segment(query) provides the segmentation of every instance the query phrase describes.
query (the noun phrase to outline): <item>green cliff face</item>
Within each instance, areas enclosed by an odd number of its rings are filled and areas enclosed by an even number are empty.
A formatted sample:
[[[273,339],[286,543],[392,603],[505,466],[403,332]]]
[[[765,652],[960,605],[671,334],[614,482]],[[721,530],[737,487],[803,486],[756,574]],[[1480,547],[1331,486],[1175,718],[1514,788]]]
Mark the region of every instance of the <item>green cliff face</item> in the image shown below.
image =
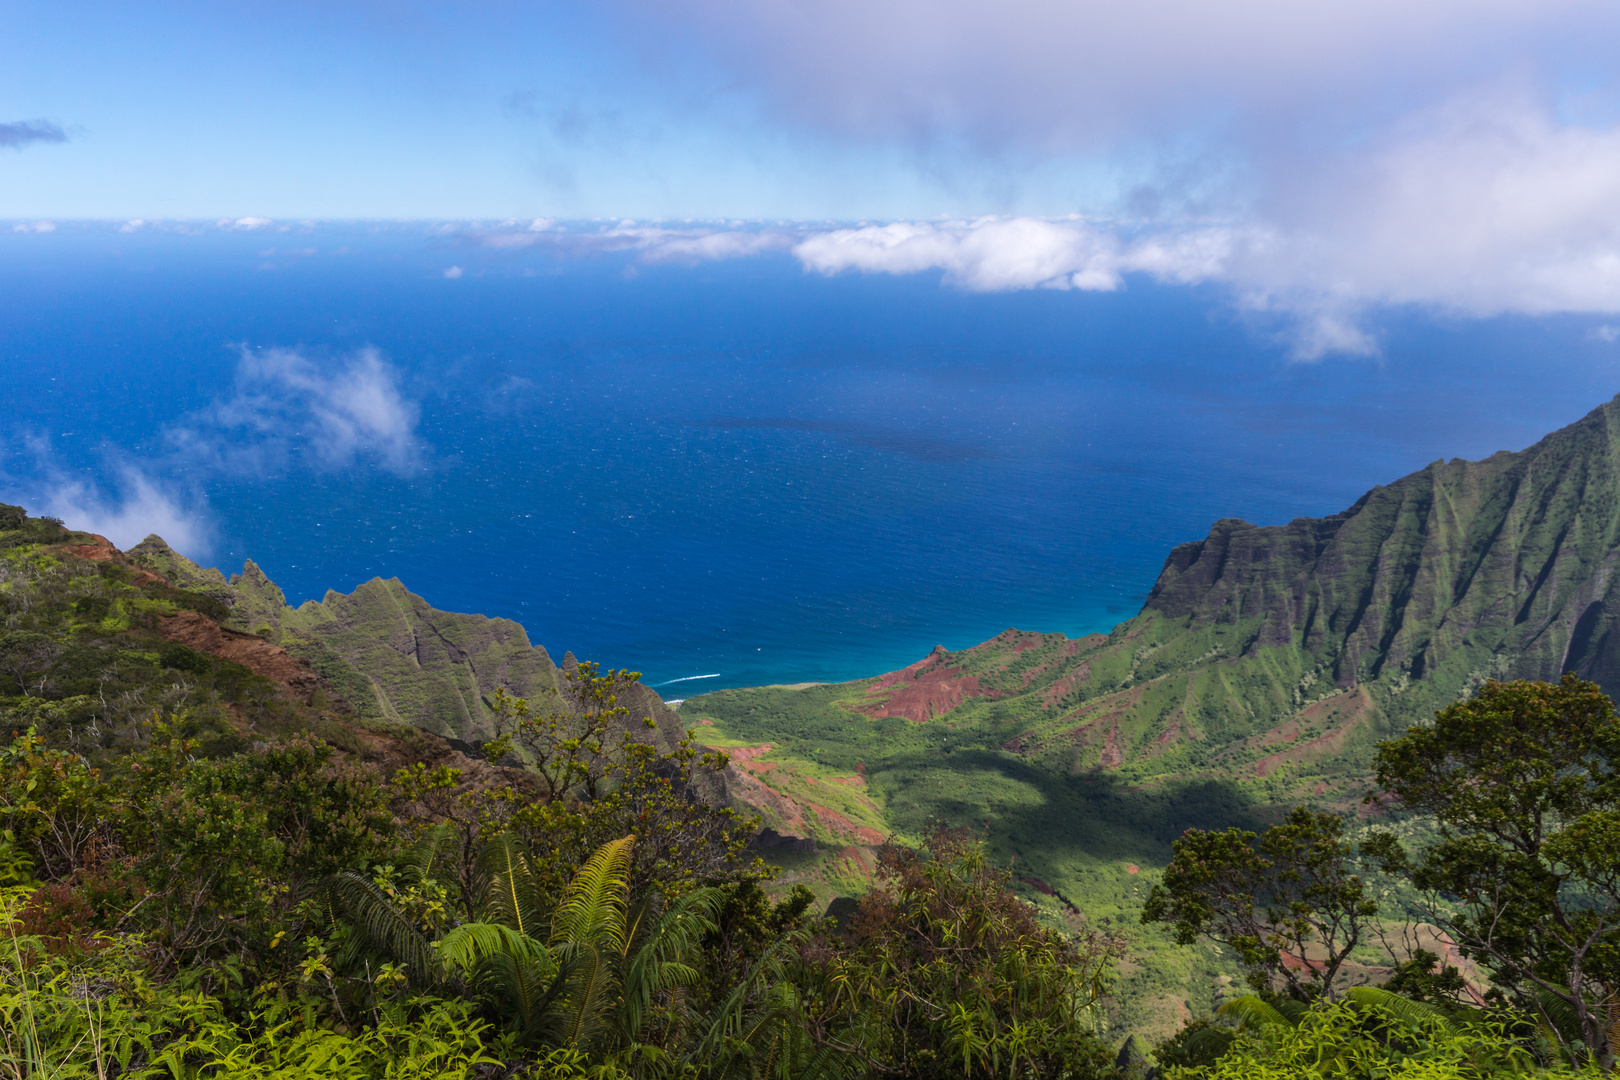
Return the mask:
[[[1169,856],[1169,843],[1187,827],[1255,826],[1300,801],[1362,814],[1373,745],[1491,678],[1554,678],[1568,669],[1620,693],[1620,404],[1619,398],[1522,452],[1437,463],[1368,494],[1341,514],[1268,527],[1223,519],[1205,539],[1172,550],[1141,613],[1108,633],[1078,639],[1012,630],[959,653],[941,649],[898,673],[834,686],[723,691],[688,700],[681,714],[717,745],[742,748],[753,789],[733,788],[760,809],[773,829],[813,838],[820,851],[794,868],[823,893],[858,889],[870,836],[915,840],[936,821],[981,829],[1036,902],[1061,919],[1078,907],[1094,919],[1134,927],[1143,897]],[[1167,1033],[1182,1001],[1208,1004],[1231,974],[1216,957],[1172,946],[1154,931],[1134,930],[1144,966],[1128,973],[1128,1026]]]
[[[362,718],[407,724],[455,739],[480,742],[492,733],[493,715],[490,704],[497,688],[533,700],[537,708],[562,681],[557,667],[542,646],[531,644],[523,627],[511,620],[436,610],[396,579],[373,579],[346,595],[330,590],[322,600],[289,607],[281,590],[251,561],[228,581],[216,570],[199,568],[154,535],[129,551],[130,558],[184,587],[221,599],[230,609],[228,626],[260,635],[311,663]],[[636,718],[652,715],[667,739],[680,724],[652,690],[632,686],[625,701]]]
[[[858,683],[820,709],[823,721],[844,725],[885,715],[973,730],[981,746],[1047,769],[1114,776],[1136,784],[1203,776],[1241,783],[1260,802],[1359,796],[1371,745],[1491,677],[1555,678],[1567,669],[1620,691],[1620,405],[1620,398],[1520,453],[1501,452],[1481,462],[1440,462],[1369,493],[1342,514],[1262,528],[1231,518],[1216,523],[1207,538],[1172,550],[1141,613],[1108,634],[1078,640],[1012,631],[960,653],[943,652],[874,684]],[[723,699],[694,698],[688,714],[700,714]]]

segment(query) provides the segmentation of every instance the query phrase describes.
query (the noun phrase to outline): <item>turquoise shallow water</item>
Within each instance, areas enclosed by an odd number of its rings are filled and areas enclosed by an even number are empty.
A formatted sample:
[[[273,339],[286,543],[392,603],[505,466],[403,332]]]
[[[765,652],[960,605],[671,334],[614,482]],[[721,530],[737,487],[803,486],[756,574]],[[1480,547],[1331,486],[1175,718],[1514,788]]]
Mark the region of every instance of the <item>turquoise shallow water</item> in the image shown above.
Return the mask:
[[[1383,357],[1291,364],[1277,326],[1239,318],[1221,293],[1132,283],[1120,293],[962,294],[929,277],[808,277],[786,256],[701,266],[637,266],[628,255],[564,260],[540,251],[487,252],[411,227],[326,226],[295,234],[123,235],[106,226],[63,227],[50,236],[0,234],[0,498],[38,506],[53,493],[113,507],[133,495],[173,505],[199,536],[190,553],[230,571],[252,556],[296,601],[394,575],[439,607],[515,617],[548,649],[638,668],[669,697],[726,686],[857,677],[907,664],[938,643],[960,649],[1010,626],[1075,633],[1106,629],[1138,609],[1168,550],[1226,515],[1267,523],[1340,510],[1365,490],[1439,458],[1523,447],[1620,390],[1619,348],[1576,319],[1456,321],[1402,311],[1375,316]],[[365,349],[374,349],[396,428],[343,432],[373,406],[352,380]]]

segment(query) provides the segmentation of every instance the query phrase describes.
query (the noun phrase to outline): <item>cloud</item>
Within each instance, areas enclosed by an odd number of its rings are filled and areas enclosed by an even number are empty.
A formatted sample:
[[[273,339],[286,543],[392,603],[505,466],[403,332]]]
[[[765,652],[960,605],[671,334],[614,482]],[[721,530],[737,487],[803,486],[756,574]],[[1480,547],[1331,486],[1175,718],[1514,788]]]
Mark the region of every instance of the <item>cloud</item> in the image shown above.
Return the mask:
[[[934,269],[944,270],[946,282],[973,291],[1001,291],[1039,287],[1104,291],[1118,289],[1125,273],[1144,272],[1162,280],[1191,283],[1220,274],[1232,243],[1230,231],[1216,228],[1131,240],[1081,220],[1052,221],[1029,218],[983,218],[973,222],[901,223],[830,231],[810,236],[791,250],[807,269],[829,274],[852,270],[902,274]]]
[[[62,143],[68,141],[68,136],[61,126],[52,121],[40,120],[0,123],[0,148],[20,149],[36,143]]]
[[[442,274],[443,277],[452,280],[461,278],[464,273],[463,269],[459,266],[452,266],[445,269]]]
[[[234,396],[194,415],[165,433],[172,453],[187,463],[230,473],[263,473],[303,466],[326,472],[370,465],[401,476],[414,474],[426,466],[430,450],[417,434],[420,406],[401,392],[397,372],[372,348],[363,349],[343,362],[318,364],[293,349],[255,349],[241,348]]]
[[[222,219],[217,222],[217,228],[232,231],[254,231],[269,227],[274,224],[272,219],[251,216],[234,219]]]
[[[1215,281],[1229,286],[1240,308],[1284,314],[1294,322],[1295,353],[1303,358],[1378,350],[1364,323],[1370,310],[1414,304],[1466,316],[1575,314],[1620,315],[1620,126],[1571,128],[1522,94],[1465,95],[1428,111],[1365,145],[1297,164],[1294,185],[1259,202],[1250,214],[1213,225],[1194,222],[1117,223],[1014,218],[945,223],[901,223],[824,233],[803,240],[792,249],[808,269],[829,273],[851,270],[894,273],[941,269],[947,282],[976,291],[1048,286],[1111,290],[1132,272],[1167,282]]]
[[[1620,313],[1620,65],[1609,46],[1620,34],[1620,7],[1597,0],[1250,0],[1154,0],[1129,5],[1100,0],[874,0],[618,0],[655,54],[706,56],[733,79],[731,94],[752,93],[773,119],[848,145],[910,148],[919,170],[951,190],[1019,190],[1019,176],[1033,165],[1072,173],[1077,193],[1049,210],[1083,212],[1082,224],[1034,216],[939,222],[897,222],[795,239],[794,253],[812,270],[901,273],[936,268],[960,288],[1114,288],[1132,272],[1170,281],[1221,281],[1243,309],[1291,317],[1299,355],[1374,351],[1366,313],[1379,307],[1419,305],[1468,316]]]
[[[1605,343],[1613,343],[1620,339],[1620,327],[1609,325],[1601,325],[1589,331],[1586,336],[1587,340]]]
[[[540,247],[573,255],[597,255],[624,252],[637,252],[640,262],[694,264],[700,262],[738,258],[785,250],[792,246],[798,234],[786,230],[704,226],[680,228],[638,224],[627,219],[593,232],[559,230],[548,219],[541,219],[524,228],[481,231],[472,235],[473,241],[484,247],[499,249],[523,249]]]
[[[56,225],[48,219],[29,223],[18,223],[13,226],[13,232],[20,233],[46,234],[56,231]]]
[[[56,475],[45,487],[36,501],[38,512],[60,518],[71,528],[104,535],[119,549],[129,549],[150,534],[160,535],[178,551],[199,558],[209,550],[213,531],[206,508],[188,504],[137,466],[127,465],[118,470],[118,495],[111,497],[80,480],[68,480]]]
[[[981,148],[1087,153],[1149,138],[1179,140],[1201,132],[1264,138],[1337,136],[1414,103],[1433,102],[1468,84],[1532,61],[1613,65],[1605,46],[1620,28],[1620,12],[1602,0],[1324,0],[1306,6],[1289,0],[1155,0],[1127,5],[1105,0],[847,0],[805,4],[764,0],[619,0],[640,17],[620,24],[643,35],[647,47],[672,57],[697,51],[758,92],[778,116],[838,134],[888,139],[966,141]]]

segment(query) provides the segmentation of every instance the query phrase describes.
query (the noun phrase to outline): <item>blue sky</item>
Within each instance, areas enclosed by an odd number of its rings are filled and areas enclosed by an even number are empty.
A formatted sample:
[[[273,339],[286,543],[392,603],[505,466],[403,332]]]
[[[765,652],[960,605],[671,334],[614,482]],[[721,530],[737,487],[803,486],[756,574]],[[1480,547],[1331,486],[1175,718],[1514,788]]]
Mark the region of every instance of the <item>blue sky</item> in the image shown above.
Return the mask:
[[[1237,307],[1294,318],[1299,357],[1377,351],[1360,318],[1369,308],[1419,306],[1466,316],[1573,314],[1620,315],[1620,9],[1594,0],[1140,0],[601,0],[595,3],[126,2],[0,2],[0,218],[25,231],[64,219],[483,219],[491,243],[531,243],[529,220],[590,221],[655,258],[699,260],[789,249],[815,272],[939,272],[962,289],[1115,289],[1130,275],[1227,286]],[[758,240],[759,222],[840,223],[822,227]]]

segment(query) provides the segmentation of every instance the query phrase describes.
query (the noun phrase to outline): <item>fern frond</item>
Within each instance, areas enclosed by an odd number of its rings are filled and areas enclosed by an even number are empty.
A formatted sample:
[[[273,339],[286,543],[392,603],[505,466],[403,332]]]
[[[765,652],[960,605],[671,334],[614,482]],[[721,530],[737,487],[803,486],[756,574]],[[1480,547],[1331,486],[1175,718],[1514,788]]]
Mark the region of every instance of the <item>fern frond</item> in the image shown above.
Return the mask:
[[[1584,1043],[1584,1035],[1578,1014],[1572,1003],[1561,995],[1543,987],[1536,990],[1535,995],[1536,1001],[1547,1020],[1551,1022],[1556,1034],[1561,1037],[1558,1041],[1575,1044]]]
[[[577,1046],[590,1042],[605,1027],[605,1017],[613,1003],[614,980],[611,965],[599,949],[590,943],[570,942],[557,949],[568,970],[566,989],[558,1001],[557,1015],[552,1023],[556,1033],[556,1041],[565,1046]]]
[[[481,906],[487,918],[503,923],[530,937],[539,937],[541,930],[541,912],[544,902],[532,865],[519,840],[512,833],[502,833],[492,838],[483,846],[475,865],[475,871],[481,883]]]
[[[1222,1005],[1216,1010],[1218,1015],[1235,1019],[1245,1028],[1284,1027],[1292,1027],[1296,1025],[1283,1013],[1257,996],[1246,995],[1234,999]]]
[[[1449,1034],[1456,1034],[1456,1029],[1450,1018],[1432,1005],[1415,1001],[1383,988],[1371,987],[1353,987],[1344,992],[1346,999],[1364,1007],[1381,1013],[1410,1028],[1436,1027]]]
[[[375,884],[361,875],[345,871],[328,877],[319,888],[322,903],[345,917],[370,944],[403,964],[413,985],[429,988],[441,981],[442,972],[432,945]]]
[[[1207,1027],[1191,1032],[1182,1044],[1182,1051],[1191,1063],[1198,1066],[1212,1065],[1228,1050],[1236,1037],[1235,1033],[1228,1029],[1217,1027]]]
[[[570,882],[553,916],[551,938],[553,945],[565,942],[589,943],[602,949],[624,955],[628,882],[631,865],[631,855],[635,838],[633,834],[604,845],[592,854]]]
[[[656,902],[643,901],[632,914],[630,922],[635,928],[625,939],[634,946],[639,941],[623,967],[622,1003],[618,1023],[621,1037],[630,1042],[636,1039],[650,1007],[653,993],[680,985],[692,985],[697,981],[698,973],[682,961],[696,949],[701,937],[716,930],[716,918],[724,901],[724,894],[718,889],[706,888],[693,891],[649,927],[646,915],[657,908]]]
[[[409,872],[410,879],[416,883],[432,877],[455,848],[455,832],[452,822],[443,822],[426,830],[422,836],[396,860],[396,866]]]
[[[557,966],[546,946],[514,928],[498,923],[480,922],[463,924],[448,931],[435,945],[440,956],[449,964],[467,973],[473,972],[481,962],[493,957],[502,956],[526,963],[542,963],[553,969]]]

